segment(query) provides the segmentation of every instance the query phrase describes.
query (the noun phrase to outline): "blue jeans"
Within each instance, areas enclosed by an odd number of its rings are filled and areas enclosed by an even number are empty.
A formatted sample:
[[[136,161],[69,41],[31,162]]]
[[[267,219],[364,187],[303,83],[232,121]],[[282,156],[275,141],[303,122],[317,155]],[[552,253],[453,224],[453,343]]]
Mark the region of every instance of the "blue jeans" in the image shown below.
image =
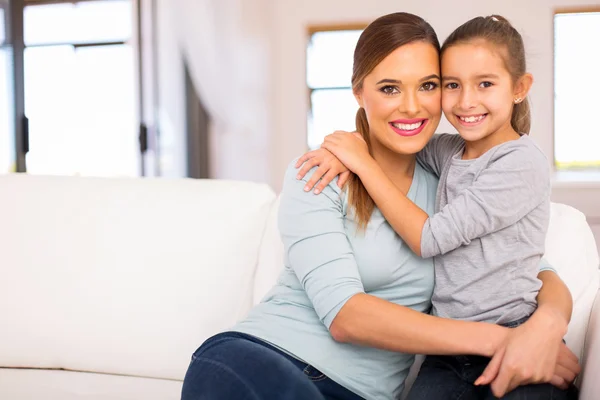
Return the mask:
[[[489,385],[481,386],[474,386],[475,380],[482,374],[491,358],[480,356],[460,355],[458,356],[427,356],[424,361],[417,377],[406,400],[481,400],[496,399],[491,390]],[[558,400],[577,399],[578,393],[574,386],[568,390],[562,390],[549,384],[521,385],[501,398],[507,400]],[[511,328],[517,327],[526,321],[528,317],[517,321],[502,325]]]
[[[237,332],[224,332],[206,340],[194,354],[183,383],[182,400],[358,400],[362,398],[333,381],[315,368],[288,355],[276,348],[252,336]]]

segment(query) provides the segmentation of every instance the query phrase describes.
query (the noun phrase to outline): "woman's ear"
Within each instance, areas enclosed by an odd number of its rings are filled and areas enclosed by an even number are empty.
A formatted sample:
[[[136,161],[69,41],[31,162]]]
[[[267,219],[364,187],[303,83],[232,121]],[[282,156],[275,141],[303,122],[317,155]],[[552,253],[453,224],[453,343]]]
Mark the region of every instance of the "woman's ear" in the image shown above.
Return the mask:
[[[356,100],[360,108],[363,108],[362,95],[362,90],[353,90],[353,93]]]
[[[533,75],[529,73],[525,73],[524,75],[520,77],[516,83],[514,90],[514,99],[525,99],[527,96],[532,86],[533,82]]]

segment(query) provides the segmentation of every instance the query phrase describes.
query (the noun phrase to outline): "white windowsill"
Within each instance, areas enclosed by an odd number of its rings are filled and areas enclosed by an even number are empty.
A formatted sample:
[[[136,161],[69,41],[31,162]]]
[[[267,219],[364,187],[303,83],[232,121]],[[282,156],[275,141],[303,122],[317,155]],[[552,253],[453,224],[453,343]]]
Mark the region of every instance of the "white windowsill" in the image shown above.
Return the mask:
[[[600,189],[600,170],[580,170],[578,171],[555,171],[553,175],[552,184],[553,189]]]
[[[552,201],[567,204],[574,207],[585,214],[590,224],[600,224],[600,170],[581,170],[579,171],[557,171],[553,174],[552,191]]]

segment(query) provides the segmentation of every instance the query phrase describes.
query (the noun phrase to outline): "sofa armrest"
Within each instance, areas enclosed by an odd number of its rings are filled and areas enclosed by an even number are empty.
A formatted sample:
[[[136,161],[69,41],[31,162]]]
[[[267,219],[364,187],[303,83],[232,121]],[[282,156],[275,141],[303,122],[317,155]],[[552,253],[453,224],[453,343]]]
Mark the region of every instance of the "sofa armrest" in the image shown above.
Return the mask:
[[[600,290],[595,299],[590,316],[586,336],[584,351],[584,356],[582,361],[583,371],[581,378],[580,393],[580,399],[585,400],[596,399],[600,390],[600,364]]]

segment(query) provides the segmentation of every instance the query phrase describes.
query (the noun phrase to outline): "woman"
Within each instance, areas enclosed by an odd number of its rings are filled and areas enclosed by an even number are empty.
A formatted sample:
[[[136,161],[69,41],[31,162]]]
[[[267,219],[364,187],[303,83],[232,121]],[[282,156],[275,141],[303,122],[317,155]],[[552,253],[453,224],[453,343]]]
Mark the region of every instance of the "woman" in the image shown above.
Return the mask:
[[[334,184],[327,186],[318,197],[303,191],[311,173],[302,180],[296,180],[297,171],[292,162],[286,173],[280,206],[279,227],[285,249],[285,267],[275,287],[232,331],[219,334],[207,340],[194,354],[184,382],[182,399],[393,399],[399,396],[415,354],[472,354],[486,356],[515,349],[527,354],[517,366],[537,372],[540,367],[527,363],[546,348],[529,344],[531,337],[555,337],[563,335],[570,316],[570,294],[553,272],[543,272],[544,287],[537,298],[540,304],[535,322],[512,330],[492,324],[448,320],[428,315],[433,287],[433,260],[418,258],[395,233],[376,208],[359,180],[352,180],[344,191]],[[369,145],[370,152],[389,178],[413,201],[428,213],[433,213],[437,179],[417,165],[415,155],[431,138],[441,118],[439,64],[439,42],[431,26],[419,17],[405,13],[396,13],[379,18],[367,27],[356,45],[352,82],[354,93],[364,106],[357,114],[357,128]],[[390,123],[403,123],[412,118],[426,119],[427,123],[418,135],[402,137],[389,128]],[[558,379],[570,380],[577,367],[566,350],[556,366]],[[391,85],[401,88],[405,96],[390,96]],[[523,381],[529,378],[507,371],[509,375]]]

